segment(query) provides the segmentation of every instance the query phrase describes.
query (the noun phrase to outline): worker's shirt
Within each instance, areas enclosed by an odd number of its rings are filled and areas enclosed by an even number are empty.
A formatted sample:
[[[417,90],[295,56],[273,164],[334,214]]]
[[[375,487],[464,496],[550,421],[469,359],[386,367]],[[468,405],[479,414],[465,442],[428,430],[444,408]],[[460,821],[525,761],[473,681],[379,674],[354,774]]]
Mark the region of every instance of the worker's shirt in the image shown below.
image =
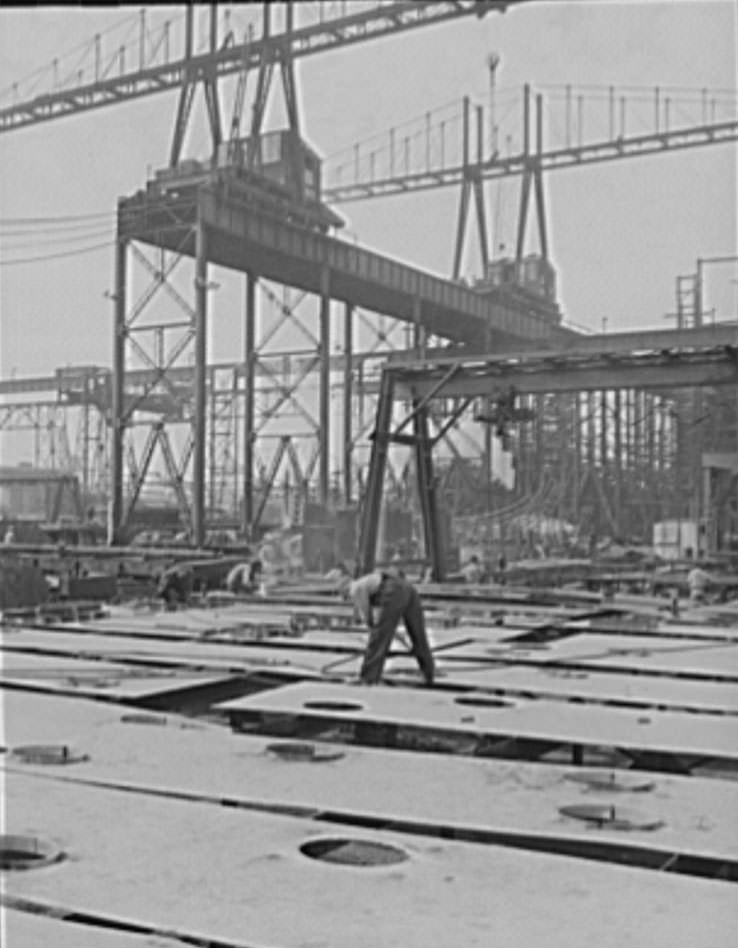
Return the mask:
[[[239,563],[232,568],[227,575],[225,584],[227,589],[232,592],[236,592],[240,588],[246,584],[250,569],[250,563]]]
[[[349,595],[359,616],[368,626],[372,626],[372,617],[371,608],[376,602],[376,598],[383,581],[383,574],[379,572],[373,572],[357,579],[350,584]]]
[[[461,571],[466,583],[473,584],[477,584],[481,582],[482,574],[482,569],[480,565],[476,563],[468,563]]]

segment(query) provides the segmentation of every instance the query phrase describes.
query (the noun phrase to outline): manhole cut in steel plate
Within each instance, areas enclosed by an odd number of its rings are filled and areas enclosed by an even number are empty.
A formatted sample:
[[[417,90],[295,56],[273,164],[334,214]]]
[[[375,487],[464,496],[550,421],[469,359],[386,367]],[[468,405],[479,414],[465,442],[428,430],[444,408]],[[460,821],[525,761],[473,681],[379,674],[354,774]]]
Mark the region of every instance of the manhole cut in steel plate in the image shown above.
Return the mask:
[[[359,711],[363,710],[363,705],[359,703],[346,701],[315,700],[304,702],[303,707],[314,710],[321,710],[341,712],[344,711]]]
[[[466,695],[454,699],[455,703],[460,705],[485,708],[497,708],[514,707],[513,702],[498,698],[482,695]]]
[[[405,861],[409,858],[406,852],[398,847],[366,840],[341,838],[325,838],[310,841],[300,846],[300,851],[309,858],[340,865],[360,867],[369,867],[393,865]]]
[[[0,839],[0,871],[39,868],[60,861],[65,858],[65,853],[52,844],[36,837],[23,835],[11,835],[1,834]]]
[[[664,825],[664,821],[652,818],[634,809],[619,806],[604,804],[577,804],[560,807],[559,811],[562,815],[587,822],[602,828],[609,828],[619,830],[654,830],[660,828]]]
[[[36,744],[34,745],[21,745],[13,748],[11,752],[12,757],[29,764],[54,765],[63,765],[83,762],[89,760],[89,755],[77,752],[67,745]]]
[[[167,725],[167,717],[148,713],[129,713],[121,716],[120,720],[124,723],[128,723],[150,725]]]
[[[584,784],[589,790],[644,792],[654,788],[655,782],[642,775],[623,773],[617,773],[613,771],[595,771],[572,772],[565,775],[565,779]]]
[[[301,762],[326,762],[338,760],[345,756],[343,752],[320,748],[313,744],[306,742],[292,742],[286,741],[270,744],[266,748],[267,752],[282,760]]]

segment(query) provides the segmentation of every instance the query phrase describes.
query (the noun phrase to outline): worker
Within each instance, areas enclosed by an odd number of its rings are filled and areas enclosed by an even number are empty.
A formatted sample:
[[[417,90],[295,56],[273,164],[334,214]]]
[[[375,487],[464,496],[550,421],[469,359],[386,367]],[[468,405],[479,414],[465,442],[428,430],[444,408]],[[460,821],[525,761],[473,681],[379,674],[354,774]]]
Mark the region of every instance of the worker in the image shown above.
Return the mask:
[[[244,562],[236,564],[229,572],[225,580],[225,585],[228,590],[233,593],[253,593],[257,591],[259,587],[262,568],[261,560],[256,559],[250,562]]]
[[[476,554],[472,554],[467,564],[462,568],[461,573],[466,583],[471,584],[477,584],[482,581],[483,573],[483,569]]]
[[[426,634],[423,607],[417,590],[405,578],[377,571],[352,581],[347,578],[342,587],[344,596],[351,599],[359,616],[366,624],[370,632],[360,672],[360,680],[366,684],[375,684],[380,681],[384,665],[399,621],[403,619],[412,643],[412,650],[427,685],[433,685],[435,671],[433,658]]]
[[[186,604],[194,585],[194,572],[191,566],[184,563],[167,568],[160,576],[157,588],[157,595],[164,600],[168,609],[172,610],[176,608],[178,604]]]
[[[687,581],[691,603],[695,605],[705,602],[706,596],[706,591],[711,581],[710,575],[698,563],[689,572],[687,576]]]

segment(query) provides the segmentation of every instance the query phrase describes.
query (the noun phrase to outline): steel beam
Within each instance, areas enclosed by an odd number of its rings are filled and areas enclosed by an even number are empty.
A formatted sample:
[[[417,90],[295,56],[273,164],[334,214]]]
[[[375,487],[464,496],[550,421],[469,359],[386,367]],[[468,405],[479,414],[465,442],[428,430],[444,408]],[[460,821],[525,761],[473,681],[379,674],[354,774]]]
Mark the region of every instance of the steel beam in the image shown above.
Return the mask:
[[[201,546],[205,543],[205,453],[207,418],[206,414],[207,368],[207,323],[208,263],[207,246],[208,238],[205,224],[200,220],[196,230],[195,287],[195,346],[193,484],[193,499],[192,508],[194,545]]]
[[[119,237],[116,244],[114,307],[113,352],[111,450],[111,491],[107,541],[111,545],[117,544],[121,539],[119,535],[124,516],[123,501],[123,451],[125,432],[125,414],[124,391],[126,340],[127,333],[126,318],[127,257],[128,241]]]
[[[250,537],[254,514],[254,451],[255,429],[255,372],[257,357],[255,349],[256,307],[256,275],[247,271],[246,278],[246,298],[244,328],[244,423],[243,443],[244,456],[242,528],[245,535]]]
[[[698,328],[683,329],[649,330],[618,333],[579,335],[562,355],[589,352],[621,352],[730,345],[738,340],[738,323],[724,322]],[[0,380],[0,395],[52,392],[64,393],[59,375],[54,375]],[[126,386],[148,385],[155,381],[157,374],[153,369],[138,369],[125,372]],[[166,371],[170,380],[182,384],[185,388],[192,385],[192,368],[184,366],[173,366]],[[464,357],[464,351],[458,348],[456,356],[448,356],[448,349],[426,349],[426,357],[435,364]],[[387,360],[392,363],[412,363],[416,357],[415,348],[385,353]],[[220,371],[235,371],[239,377],[245,373],[244,362],[211,363],[208,368]],[[356,367],[364,361],[377,359],[379,355],[376,350],[352,353],[351,363]],[[523,357],[539,354],[551,354],[550,350],[536,351],[498,350],[489,353],[491,358],[506,352]],[[330,358],[331,371],[345,372],[345,360],[343,354],[332,354]],[[314,355],[305,351],[294,355],[296,362],[293,366],[299,372],[302,367],[299,355],[312,363]],[[93,367],[99,376],[106,379],[111,376],[111,370],[106,367]],[[256,374],[265,374],[258,364]],[[62,400],[62,405],[72,402]],[[91,367],[81,366],[86,370]]]
[[[388,451],[394,399],[394,374],[385,369],[382,374],[377,409],[375,427],[372,437],[372,446],[366,485],[361,511],[360,525],[356,569],[357,575],[373,571],[376,558],[376,547],[379,531],[384,481]]]
[[[321,503],[327,506],[329,500],[330,456],[330,295],[330,271],[323,267],[320,276],[320,349],[319,412],[320,429],[318,433],[319,445],[319,491]]]
[[[439,582],[443,581],[445,574],[445,561],[437,501],[435,490],[435,481],[433,469],[432,446],[428,425],[428,409],[426,404],[415,402],[413,406],[413,424],[415,439],[415,454],[419,496],[425,538],[426,554],[430,560],[432,581]]]
[[[343,374],[343,449],[344,501],[347,506],[351,504],[352,498],[352,414],[353,392],[353,307],[348,301],[345,305],[344,324],[344,351]]]
[[[402,389],[419,398],[488,396],[499,390],[509,391],[511,386],[519,393],[593,392],[601,390],[604,384],[609,388],[660,389],[738,384],[738,353],[732,346],[699,351],[658,353],[616,358],[609,354],[584,360],[569,359],[564,356],[515,362],[500,360],[483,365],[456,360],[457,372],[449,374],[449,364],[412,370],[397,368],[397,381]]]
[[[558,326],[559,318],[551,304],[528,295],[493,301],[473,290],[323,234],[311,232],[243,207],[213,189],[201,189],[199,199],[202,218],[218,235],[212,261],[220,265],[242,270],[244,249],[257,261],[260,275],[283,283],[285,272],[290,272],[290,284],[314,293],[320,293],[320,265],[330,269],[332,297],[409,322],[413,321],[413,302],[417,297],[422,303],[422,321],[428,332],[468,343],[478,343],[488,328],[510,339],[531,340],[547,343],[559,340],[564,344],[577,335]],[[148,239],[145,232],[136,234],[136,240],[152,240],[157,232],[155,228]],[[128,205],[133,213],[134,201]]]

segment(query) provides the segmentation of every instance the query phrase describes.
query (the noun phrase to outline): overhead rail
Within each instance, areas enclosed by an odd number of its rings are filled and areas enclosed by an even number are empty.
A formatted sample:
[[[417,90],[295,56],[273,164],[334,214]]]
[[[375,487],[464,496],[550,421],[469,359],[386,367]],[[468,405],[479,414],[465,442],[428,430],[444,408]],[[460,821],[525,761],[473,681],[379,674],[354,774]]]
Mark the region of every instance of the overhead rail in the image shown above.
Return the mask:
[[[184,40],[181,54],[172,59],[172,21],[167,20],[152,37],[146,25],[146,9],[142,10],[138,38],[114,50],[112,56],[104,54],[102,37],[98,33],[88,44],[83,61],[66,76],[57,60],[39,73],[49,85],[45,91],[24,97],[20,82],[11,85],[1,98],[11,101],[0,109],[0,133],[94,109],[180,88],[185,80],[207,75],[219,78],[260,66],[266,50],[278,48],[294,58],[335,49],[422,26],[432,25],[471,15],[483,16],[489,11],[503,12],[507,9],[533,0],[407,0],[400,2],[341,5],[341,10],[360,8],[358,12],[324,19],[320,10],[335,9],[336,5],[294,4],[304,18],[306,9],[319,7],[318,20],[292,30],[252,39],[253,24],[242,42],[236,42],[232,30],[227,31],[220,49],[197,54]]]
[[[571,345],[568,355],[590,352],[642,352],[648,350],[672,350],[676,348],[714,348],[738,343],[738,322],[726,322],[697,328],[636,331],[580,336]],[[48,392],[56,392],[60,399],[78,379],[80,391],[84,389],[84,378],[95,378],[98,382],[107,383],[113,371],[107,367],[73,366],[58,370],[55,375],[0,379],[0,396]],[[354,352],[351,357],[354,364],[384,358],[391,365],[413,364],[416,354],[415,350],[398,350],[388,353],[374,351]],[[288,358],[291,372],[300,372],[313,357],[307,350],[261,357],[261,362],[270,359],[283,365]],[[462,349],[450,354],[448,350],[431,348],[427,350],[427,359],[437,365],[469,357]],[[150,384],[156,375],[153,369],[136,369],[126,371],[126,384],[133,386]],[[194,370],[190,367],[176,367],[169,370],[170,378],[185,389],[192,384]],[[213,363],[208,365],[207,372],[227,372],[242,376],[246,369],[242,361]],[[345,364],[344,355],[337,353],[330,357],[330,371],[343,371]],[[66,401],[57,401],[49,404],[64,406]],[[537,353],[527,352],[525,356],[529,358]],[[262,370],[257,366],[256,370],[260,375]]]
[[[622,388],[657,389],[738,384],[738,346],[734,344],[699,348],[661,348],[650,351],[630,352],[624,351],[527,353],[516,356],[474,356],[463,359],[430,361],[386,368],[393,373],[396,387],[425,402],[433,398],[471,398],[509,391],[519,394],[541,394],[596,391]]]

